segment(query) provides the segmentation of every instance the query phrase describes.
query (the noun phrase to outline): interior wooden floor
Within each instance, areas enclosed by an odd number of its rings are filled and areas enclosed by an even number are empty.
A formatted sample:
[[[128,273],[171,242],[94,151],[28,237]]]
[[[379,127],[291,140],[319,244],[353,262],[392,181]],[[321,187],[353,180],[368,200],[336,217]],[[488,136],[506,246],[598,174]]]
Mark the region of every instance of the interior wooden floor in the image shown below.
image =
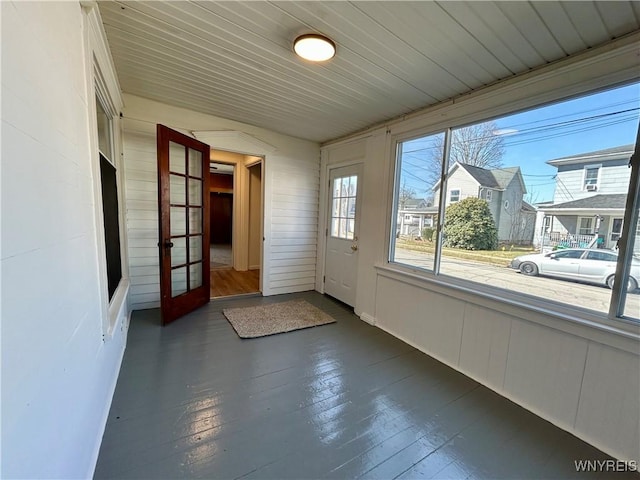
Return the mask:
[[[255,293],[259,293],[260,270],[250,270],[241,272],[237,271],[232,268],[215,268],[210,271],[211,286],[210,287],[210,298],[223,297],[242,294]]]
[[[158,310],[134,311],[128,336],[128,343],[98,460],[95,478],[177,479],[182,478],[252,479],[365,478],[375,479],[412,478],[612,478],[610,473],[576,473],[575,460],[608,459],[605,454],[379,329],[362,322],[345,306],[315,292],[271,297],[245,297],[217,300],[166,327],[160,327]],[[240,340],[221,312],[225,308],[278,302],[303,298],[338,319],[335,324],[250,340]],[[638,478],[627,472],[614,478]]]

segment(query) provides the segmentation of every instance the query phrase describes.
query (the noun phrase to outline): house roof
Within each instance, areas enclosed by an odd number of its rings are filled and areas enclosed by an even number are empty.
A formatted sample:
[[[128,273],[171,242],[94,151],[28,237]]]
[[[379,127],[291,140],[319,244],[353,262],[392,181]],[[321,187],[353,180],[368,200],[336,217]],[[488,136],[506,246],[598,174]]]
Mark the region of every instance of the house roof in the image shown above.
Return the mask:
[[[492,170],[460,163],[455,164],[466,171],[483,187],[492,188],[502,190],[506,189],[516,175],[520,174],[520,167],[510,167],[493,169]],[[521,177],[519,178],[524,191],[527,191]]]
[[[537,209],[526,201],[522,201],[522,204],[521,209],[525,211],[528,211],[535,212]]]
[[[490,188],[494,188],[498,189],[503,188],[500,184],[497,179],[493,174],[491,170],[465,164],[459,163],[458,166],[462,168],[466,171],[482,186]]]
[[[428,202],[424,199],[420,199],[410,198],[411,199],[407,199],[402,203],[404,203],[404,207],[405,209],[410,208],[421,208],[429,206]]]
[[[554,166],[579,163],[587,163],[624,158],[628,158],[633,154],[634,148],[634,144],[629,144],[605,149],[568,156],[550,160],[545,163]]]
[[[624,209],[627,195],[625,194],[600,194],[567,202],[556,204],[546,205],[545,207],[541,207],[541,210],[548,209],[593,209]]]

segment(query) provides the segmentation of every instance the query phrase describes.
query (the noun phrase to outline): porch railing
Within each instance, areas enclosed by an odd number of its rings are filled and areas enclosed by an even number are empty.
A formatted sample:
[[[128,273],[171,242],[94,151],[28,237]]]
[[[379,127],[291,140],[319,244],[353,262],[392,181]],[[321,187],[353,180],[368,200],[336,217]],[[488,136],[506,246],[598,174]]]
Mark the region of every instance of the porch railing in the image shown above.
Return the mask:
[[[542,249],[567,248],[596,248],[598,243],[598,235],[584,235],[553,232],[543,234],[542,245]]]

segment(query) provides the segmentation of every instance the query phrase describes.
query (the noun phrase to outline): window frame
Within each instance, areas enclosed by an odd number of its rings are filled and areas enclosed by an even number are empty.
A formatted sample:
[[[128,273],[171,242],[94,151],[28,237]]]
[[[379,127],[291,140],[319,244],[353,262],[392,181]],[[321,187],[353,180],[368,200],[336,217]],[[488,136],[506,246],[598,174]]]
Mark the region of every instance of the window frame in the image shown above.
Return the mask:
[[[451,189],[449,192],[449,203],[456,203],[460,201],[461,191],[461,189],[457,188],[455,189]],[[454,196],[454,192],[458,192],[457,193],[455,201],[453,198]]]
[[[103,342],[110,341],[117,330],[124,331],[128,328],[130,311],[128,305],[130,285],[128,266],[127,243],[127,235],[125,217],[124,170],[122,166],[122,137],[120,111],[123,104],[121,90],[108,46],[105,42],[104,28],[97,6],[85,6],[84,10],[86,14],[87,47],[85,60],[86,82],[87,119],[89,131],[88,147],[91,158],[92,194],[94,207],[95,248],[97,255],[97,275],[100,304]],[[100,100],[101,106],[112,121],[109,137],[112,149],[109,161],[116,169],[116,177],[118,204],[118,218],[120,243],[121,279],[110,300],[106,262],[106,251],[102,202],[102,188],[100,168],[100,141],[98,137],[96,97]]]
[[[465,117],[468,121],[445,120],[421,127],[389,129],[389,154],[393,160],[389,163],[390,173],[389,177],[391,198],[388,204],[388,241],[385,247],[385,264],[375,265],[380,273],[389,272],[389,278],[395,278],[395,272],[409,276],[425,286],[435,284],[488,298],[506,304],[513,304],[528,310],[559,316],[563,319],[604,329],[612,329],[618,332],[639,330],[640,324],[638,320],[623,316],[625,304],[626,291],[615,284],[611,294],[609,313],[604,313],[552,300],[542,300],[536,296],[497,287],[489,286],[461,278],[440,273],[440,264],[442,256],[442,221],[449,197],[440,195],[438,207],[438,221],[434,226],[437,232],[432,270],[422,267],[399,263],[392,260],[395,256],[395,235],[398,225],[396,221],[398,208],[397,203],[400,179],[399,163],[402,143],[408,141],[445,133],[441,176],[439,180],[441,192],[447,192],[448,163],[452,130],[543,107],[550,104],[555,104],[638,82],[640,78],[633,77],[617,83],[600,84],[597,88],[587,88],[573,94],[557,96],[545,101],[529,101],[519,108],[494,109],[494,113],[485,115],[479,113]],[[623,274],[627,278],[631,260],[631,251],[625,251],[624,260],[628,264]],[[630,217],[633,213],[626,208],[622,225],[627,225]],[[636,156],[635,171],[640,170],[640,161]],[[638,203],[640,203],[640,185],[636,185],[638,192]],[[622,260],[618,260],[617,269],[621,267]],[[600,178],[601,167],[598,171],[598,185]],[[636,137],[636,142],[640,141],[640,133]],[[632,173],[629,189],[634,178]],[[551,218],[549,229],[554,224]],[[617,270],[615,275],[620,278]]]
[[[595,229],[594,221],[594,217],[590,216],[578,216],[577,218],[576,229],[576,235],[593,235],[594,227]],[[587,220],[589,221],[589,225],[588,227],[584,227],[582,226],[582,222],[583,220]],[[589,231],[589,233],[582,233],[583,228],[587,228]]]
[[[583,169],[582,190],[585,191],[593,191],[587,189],[587,185],[595,185],[595,192],[599,189],[601,170],[602,170],[602,164],[593,164],[591,165],[585,165]],[[594,183],[587,183],[588,172],[596,169],[596,177]]]
[[[485,194],[485,200],[489,203],[491,203],[492,199],[492,196],[493,190],[489,189],[486,189]]]

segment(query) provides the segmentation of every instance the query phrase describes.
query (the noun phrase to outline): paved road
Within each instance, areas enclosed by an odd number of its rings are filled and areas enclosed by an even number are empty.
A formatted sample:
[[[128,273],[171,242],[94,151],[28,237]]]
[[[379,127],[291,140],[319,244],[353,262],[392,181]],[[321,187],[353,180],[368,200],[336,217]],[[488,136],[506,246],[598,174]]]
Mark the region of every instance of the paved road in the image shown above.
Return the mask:
[[[538,277],[527,276],[507,267],[502,267],[456,258],[442,257],[441,262],[440,273],[480,283],[536,296],[545,299],[555,300],[566,304],[580,306],[605,313],[609,310],[611,292],[609,288],[546,277]],[[433,265],[433,256],[425,253],[396,248],[396,261],[430,269]],[[640,319],[640,297],[637,293],[627,295],[625,315]]]

